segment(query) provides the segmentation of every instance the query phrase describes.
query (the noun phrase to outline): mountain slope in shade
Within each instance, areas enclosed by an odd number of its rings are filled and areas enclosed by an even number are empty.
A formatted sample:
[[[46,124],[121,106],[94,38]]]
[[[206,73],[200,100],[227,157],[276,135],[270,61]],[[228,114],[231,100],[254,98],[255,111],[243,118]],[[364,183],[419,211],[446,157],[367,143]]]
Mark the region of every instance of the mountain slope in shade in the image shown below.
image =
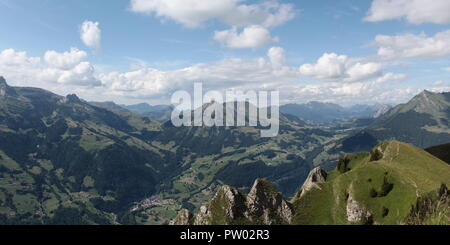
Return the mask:
[[[441,145],[432,147],[426,149],[426,151],[440,159],[450,164],[450,144],[443,144],[445,145]]]
[[[412,144],[421,148],[425,148],[450,142],[450,93],[434,93],[427,91],[423,91],[407,103],[396,106],[379,118],[371,125],[357,134],[343,141],[343,150],[347,152],[354,152],[362,150],[368,150],[373,143],[385,140],[397,140]]]
[[[234,190],[233,195],[225,195],[221,191],[195,215],[186,210],[182,210],[174,221],[173,224],[199,224],[199,219],[201,224],[261,224],[261,217],[274,217],[265,223],[308,225],[315,224],[450,224],[450,192],[447,187],[450,183],[450,166],[423,150],[407,144],[395,141],[381,143],[374,147],[370,153],[361,153],[347,156],[340,160],[336,169],[328,173],[319,168],[314,169],[296,195],[290,202],[283,199],[279,201],[269,201],[262,197],[255,205],[267,208],[266,214],[285,214],[282,219],[279,215],[256,216],[251,214],[249,207],[245,205],[246,198],[255,199],[250,195],[246,196]],[[261,188],[262,196],[274,196],[277,192],[272,188]],[[240,215],[234,215],[233,210],[240,210]]]

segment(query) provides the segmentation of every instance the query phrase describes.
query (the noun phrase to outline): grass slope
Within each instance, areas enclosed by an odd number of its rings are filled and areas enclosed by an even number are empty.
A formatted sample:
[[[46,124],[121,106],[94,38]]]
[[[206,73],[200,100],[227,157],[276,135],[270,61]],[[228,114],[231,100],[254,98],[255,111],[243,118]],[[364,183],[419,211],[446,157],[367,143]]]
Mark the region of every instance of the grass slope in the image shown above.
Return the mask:
[[[425,196],[429,193],[440,188],[442,184],[450,185],[450,166],[423,150],[401,142],[393,141],[379,144],[371,154],[357,154],[348,156],[349,160],[348,168],[340,171],[335,170],[330,173],[326,183],[321,185],[321,190],[313,190],[300,198],[296,197],[292,200],[297,211],[294,221],[295,224],[348,224],[346,210],[348,198],[356,201],[363,207],[367,208],[372,214],[372,219],[369,223],[380,224],[402,224],[410,214],[412,206],[416,204],[419,197]]]

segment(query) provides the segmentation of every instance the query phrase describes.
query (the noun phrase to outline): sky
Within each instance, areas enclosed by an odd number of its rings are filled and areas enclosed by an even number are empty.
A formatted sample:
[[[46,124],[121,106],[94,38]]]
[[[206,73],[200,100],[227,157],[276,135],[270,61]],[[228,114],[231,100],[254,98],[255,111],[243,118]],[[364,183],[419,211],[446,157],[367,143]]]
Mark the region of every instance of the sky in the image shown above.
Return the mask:
[[[0,0],[0,73],[10,85],[40,87],[62,95],[76,93],[80,98],[90,101],[112,101],[122,104],[146,103],[155,104],[168,104],[173,93],[178,90],[192,90],[194,82],[202,82],[205,90],[279,90],[281,103],[302,103],[310,101],[334,102],[343,105],[385,103],[404,103],[424,89],[436,92],[450,91],[450,0],[265,0],[88,0]]]

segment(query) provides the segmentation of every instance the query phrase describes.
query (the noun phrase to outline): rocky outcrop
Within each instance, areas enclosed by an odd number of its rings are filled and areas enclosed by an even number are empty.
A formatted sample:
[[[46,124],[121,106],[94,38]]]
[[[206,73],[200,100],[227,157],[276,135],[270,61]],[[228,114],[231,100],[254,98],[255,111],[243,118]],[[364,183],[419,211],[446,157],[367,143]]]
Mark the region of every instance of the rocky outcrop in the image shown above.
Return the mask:
[[[325,183],[327,176],[327,172],[324,170],[320,168],[314,168],[309,174],[300,191],[300,196],[298,197],[302,197],[305,194],[313,189],[321,189],[320,185],[321,183]]]
[[[181,210],[172,224],[177,225],[184,225],[188,224],[199,225],[212,225],[219,224],[223,225],[238,224],[263,224],[267,225],[286,224],[290,224],[294,215],[292,204],[287,201],[267,182],[257,178],[247,197],[234,188],[227,186],[222,187],[208,204],[201,207],[198,213],[193,219],[189,218],[190,213],[186,210]]]
[[[190,211],[186,209],[183,209],[179,211],[177,216],[174,220],[170,222],[170,225],[190,225],[194,216]]]
[[[246,200],[244,195],[234,188],[229,186],[222,186],[211,201],[207,204],[201,207],[199,212],[196,216],[193,222],[194,225],[226,224],[232,224],[236,220],[244,217],[245,208],[246,208],[245,204]]]
[[[82,103],[82,102],[76,94],[70,94],[66,96],[67,97],[62,98],[61,103]]]
[[[6,82],[5,78],[1,76],[0,77],[0,97],[3,97],[9,95],[9,96],[13,96],[17,95],[15,90],[9,86]]]
[[[370,211],[366,208],[361,205],[356,201],[351,198],[349,198],[347,202],[346,212],[347,214],[347,220],[352,223],[362,223],[367,224],[371,222],[372,215]]]
[[[293,210],[292,205],[283,198],[281,194],[274,189],[269,183],[261,179],[257,179],[254,184],[246,199],[247,201],[247,211],[245,215],[246,217],[254,222],[258,219],[262,217],[262,223],[270,225],[280,223],[291,223],[294,214]]]

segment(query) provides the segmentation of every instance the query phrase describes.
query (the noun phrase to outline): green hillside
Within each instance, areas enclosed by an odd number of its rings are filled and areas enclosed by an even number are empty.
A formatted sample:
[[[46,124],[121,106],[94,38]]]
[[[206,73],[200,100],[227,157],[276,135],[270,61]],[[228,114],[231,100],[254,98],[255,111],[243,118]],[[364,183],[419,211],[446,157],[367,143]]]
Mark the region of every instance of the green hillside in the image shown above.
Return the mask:
[[[370,222],[376,224],[402,224],[410,214],[411,208],[418,201],[418,197],[423,197],[434,191],[439,189],[442,184],[450,185],[450,167],[446,164],[423,150],[401,142],[393,141],[379,144],[371,153],[362,153],[348,156],[341,164],[346,164],[347,168],[332,171],[328,176],[327,181],[321,185],[321,190],[314,190],[306,194],[301,198],[294,198],[293,202],[298,211],[296,215],[294,223],[299,224],[344,224],[351,223],[347,218],[346,208],[353,199],[361,209],[370,212],[366,219],[359,222]]]
[[[382,142],[374,147],[370,153],[362,153],[349,155],[339,161],[336,169],[328,173],[318,168],[313,170],[306,181],[291,201],[284,205],[274,206],[268,206],[266,201],[259,204],[272,211],[281,210],[288,210],[290,215],[283,219],[286,223],[297,225],[362,224],[396,225],[405,224],[450,224],[450,193],[446,186],[450,185],[450,166],[425,151],[414,146],[396,141]],[[216,205],[214,209],[208,208],[220,199],[222,204],[226,204],[226,208],[233,209],[231,198],[224,202],[224,195],[219,195],[205,206],[206,213],[201,213],[196,216],[190,215],[191,221],[204,220],[204,217],[218,217],[214,210],[222,210]],[[249,224],[248,220],[258,220],[253,216],[247,214],[244,224]],[[239,220],[234,219],[230,222],[230,217],[226,217],[227,223],[239,223]],[[175,224],[183,224],[183,219],[177,219]],[[217,225],[219,221],[212,219]],[[270,194],[275,191],[271,188]],[[291,202],[292,209],[288,208]],[[235,196],[241,196],[238,192]],[[221,216],[223,221],[223,211]]]

